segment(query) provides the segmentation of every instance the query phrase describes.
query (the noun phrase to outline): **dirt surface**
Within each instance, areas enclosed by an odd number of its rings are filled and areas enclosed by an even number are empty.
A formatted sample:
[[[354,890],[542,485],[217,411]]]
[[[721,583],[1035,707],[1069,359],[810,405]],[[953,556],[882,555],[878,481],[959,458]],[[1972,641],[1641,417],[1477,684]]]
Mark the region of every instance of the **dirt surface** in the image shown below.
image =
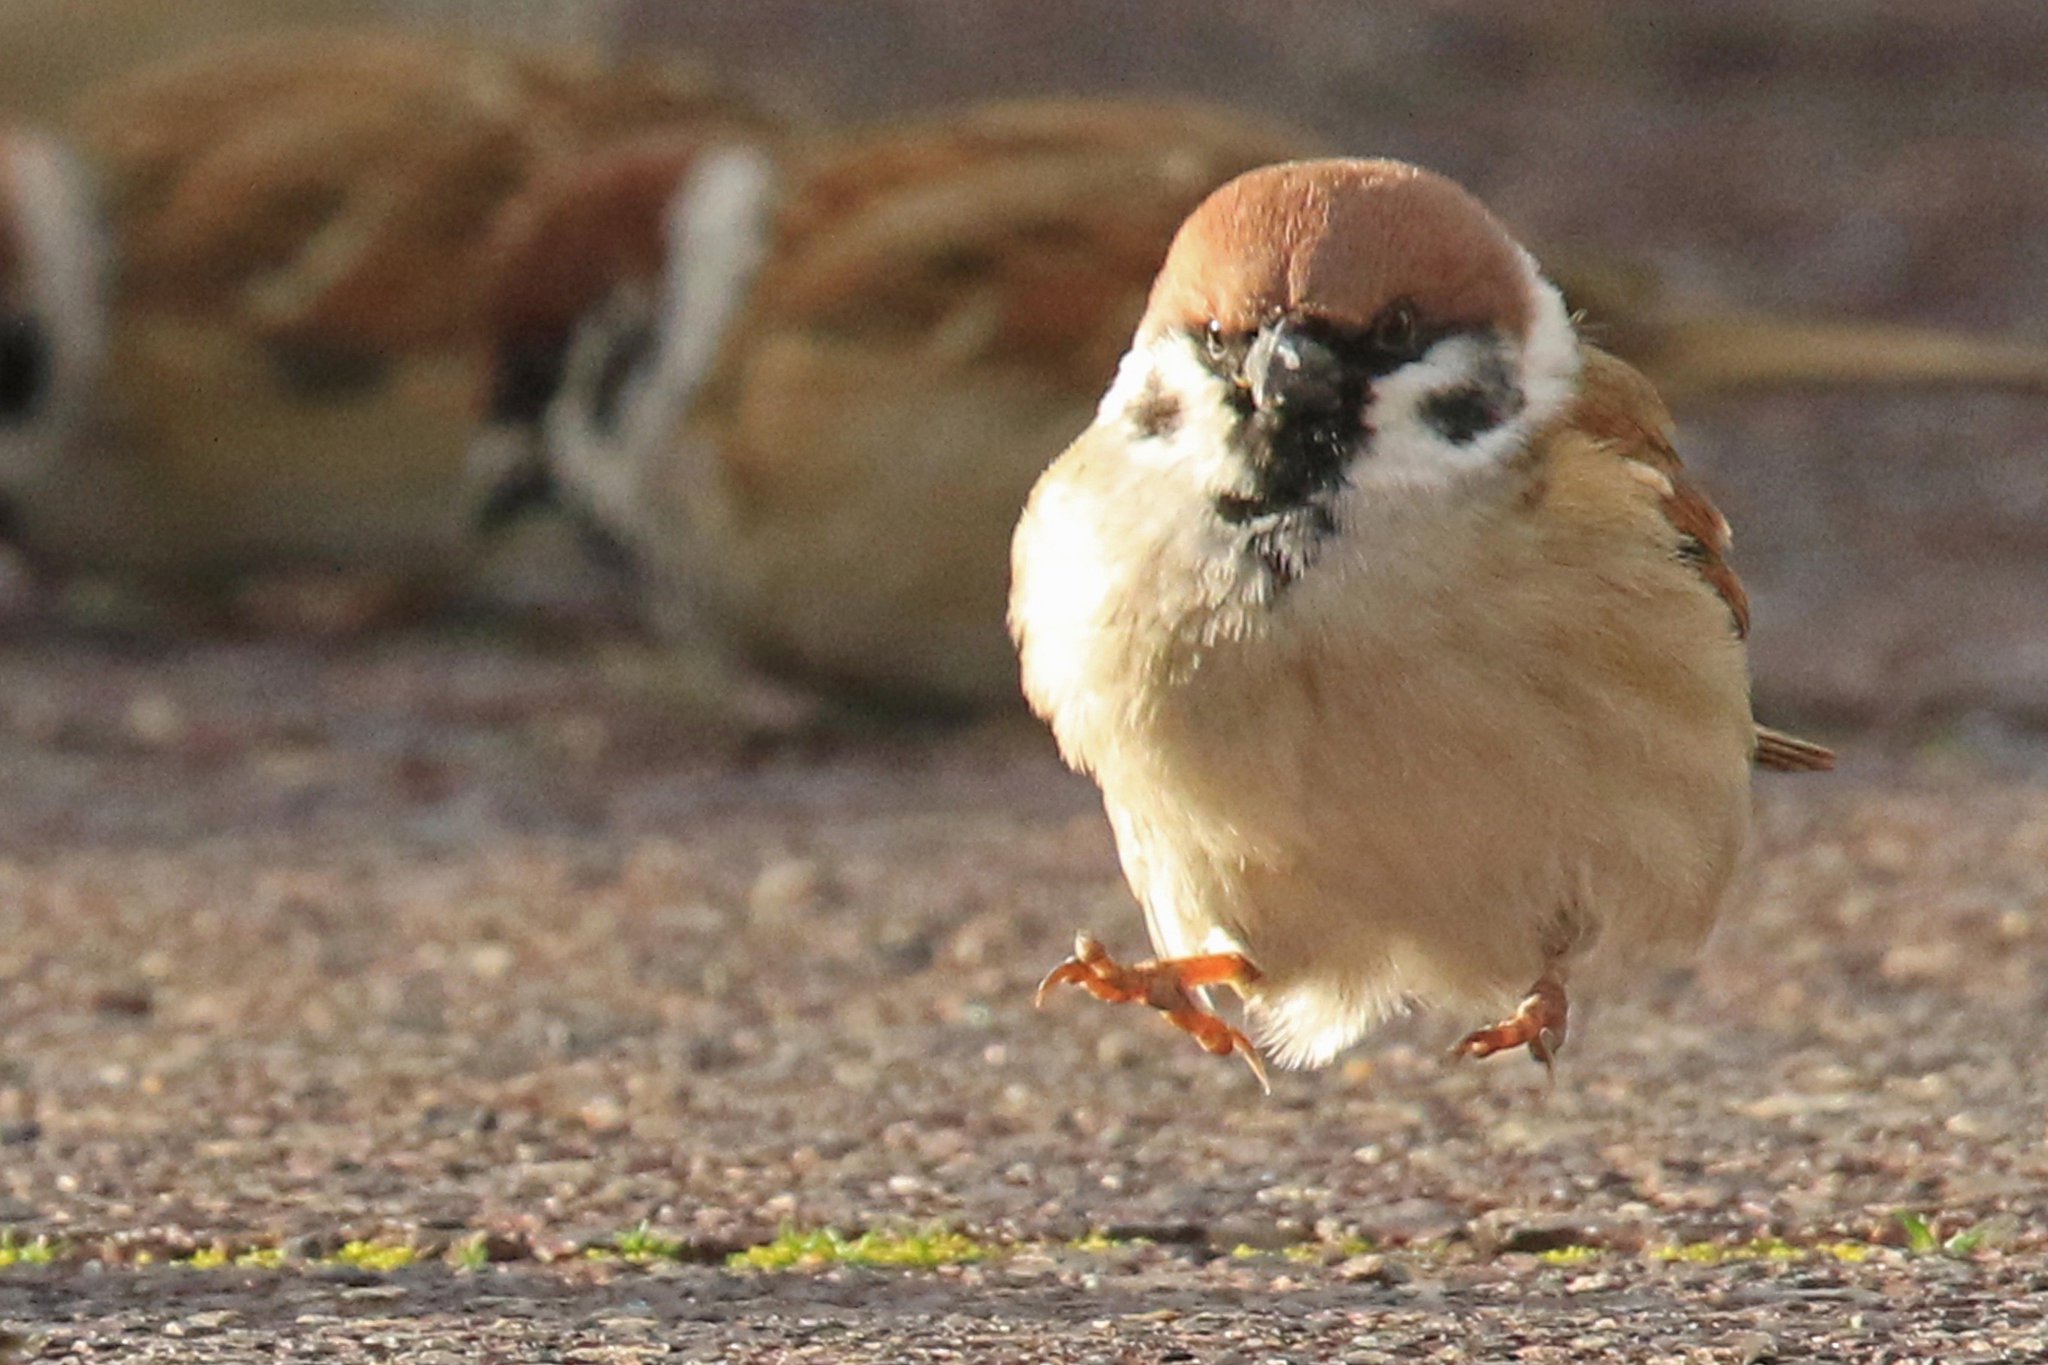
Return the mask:
[[[424,1362],[634,1362],[648,1360],[851,1362],[1314,1362],[1375,1365],[1420,1361],[1755,1363],[1777,1361],[2034,1362],[2048,1350],[2048,1279],[2038,1266],[1941,1264],[1926,1268],[1757,1265],[1724,1269],[1627,1266],[1594,1270],[1505,1265],[1391,1276],[1377,1267],[1273,1271],[1164,1253],[1077,1264],[1078,1258],[1038,1257],[1002,1270],[920,1278],[874,1271],[754,1280],[689,1269],[561,1274],[510,1270],[476,1278],[438,1269],[379,1278],[182,1272],[99,1284],[42,1276],[0,1286],[0,1312],[62,1323],[35,1344],[45,1358],[196,1362],[332,1359]]]
[[[1169,1359],[1650,1358],[2033,1359],[2048,1337],[2048,1078],[2018,1033],[2048,1005],[2048,798],[2038,753],[1957,745],[1905,760],[1867,743],[1842,777],[1763,784],[1756,870],[1698,974],[1585,1010],[1552,1094],[1526,1062],[1447,1066],[1441,1052],[1473,1020],[1433,1016],[1397,1025],[1324,1074],[1278,1076],[1273,1096],[1141,1013],[1071,997],[1037,1014],[1029,991],[1080,924],[1131,950],[1142,937],[1093,796],[1023,724],[906,736],[766,735],[690,721],[622,645],[543,649],[443,636],[334,648],[222,643],[157,650],[33,635],[0,654],[0,954],[0,1225],[54,1239],[58,1264],[0,1271],[0,1319],[40,1358],[265,1359],[281,1337],[316,1355],[352,1343],[407,1359]],[[789,1228],[956,1229],[992,1259],[946,1270],[731,1272],[723,1258]],[[433,1264],[384,1277],[331,1262],[346,1240],[375,1239],[435,1257],[481,1233],[506,1264],[470,1273]],[[579,1260],[643,1220],[674,1243],[654,1269]],[[283,1269],[201,1271],[160,1262],[208,1248],[283,1248]],[[1962,1259],[1906,1251],[1901,1208],[1976,1239]]]

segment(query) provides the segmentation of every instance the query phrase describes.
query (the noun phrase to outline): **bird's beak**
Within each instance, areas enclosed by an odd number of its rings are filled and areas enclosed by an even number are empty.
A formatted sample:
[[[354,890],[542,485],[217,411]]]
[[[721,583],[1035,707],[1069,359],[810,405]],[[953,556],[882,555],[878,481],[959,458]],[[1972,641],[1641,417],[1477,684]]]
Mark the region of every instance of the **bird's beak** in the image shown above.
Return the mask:
[[[537,440],[530,433],[494,427],[472,452],[472,470],[482,491],[469,512],[472,529],[486,542],[496,542],[530,518],[540,517],[565,525],[581,552],[605,574],[627,582],[638,578],[639,564],[631,546],[590,515],[577,498],[568,495]],[[495,472],[481,473],[479,465]]]
[[[487,536],[499,534],[529,516],[559,510],[562,504],[559,485],[544,459],[536,452],[508,469],[475,506],[473,521],[476,530]]]
[[[1282,319],[1262,328],[1249,350],[1243,367],[1243,382],[1259,412],[1275,416],[1333,411],[1343,400],[1343,364],[1331,347],[1305,331],[1296,321]]]
[[[639,581],[641,566],[639,558],[625,540],[590,517],[578,516],[572,519],[577,543],[583,553],[600,571],[619,583],[630,585]]]

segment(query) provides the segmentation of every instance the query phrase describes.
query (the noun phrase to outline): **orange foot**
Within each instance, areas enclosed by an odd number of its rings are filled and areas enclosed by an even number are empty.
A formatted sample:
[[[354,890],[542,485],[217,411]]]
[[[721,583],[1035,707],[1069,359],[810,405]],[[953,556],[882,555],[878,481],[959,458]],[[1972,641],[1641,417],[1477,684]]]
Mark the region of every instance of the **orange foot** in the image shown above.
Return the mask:
[[[1537,980],[1512,1017],[1497,1024],[1468,1034],[1452,1049],[1455,1056],[1484,1058],[1505,1050],[1526,1046],[1533,1057],[1549,1070],[1567,1035],[1568,1003],[1562,983],[1549,975]]]
[[[1227,953],[1126,965],[1116,962],[1099,942],[1084,932],[1076,934],[1074,955],[1046,976],[1037,989],[1035,1004],[1042,1006],[1050,990],[1064,984],[1078,984],[1102,1001],[1113,1003],[1144,1003],[1164,1013],[1170,1022],[1193,1036],[1204,1049],[1215,1055],[1243,1054],[1263,1089],[1271,1091],[1264,1062],[1247,1036],[1197,1004],[1188,992],[1207,986],[1227,984],[1241,988],[1259,979],[1259,969],[1243,954]]]

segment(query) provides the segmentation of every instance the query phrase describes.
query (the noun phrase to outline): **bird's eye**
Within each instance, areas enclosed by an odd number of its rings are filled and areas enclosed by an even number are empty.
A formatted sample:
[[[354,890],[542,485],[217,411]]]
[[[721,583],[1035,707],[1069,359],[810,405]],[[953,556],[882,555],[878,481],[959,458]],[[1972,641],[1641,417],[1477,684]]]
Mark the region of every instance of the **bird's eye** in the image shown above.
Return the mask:
[[[1208,356],[1212,361],[1221,362],[1227,357],[1227,346],[1221,321],[1211,319],[1207,325],[1204,334],[1204,344]]]
[[[1400,298],[1385,306],[1375,318],[1370,329],[1370,340],[1375,349],[1385,354],[1406,356],[1413,353],[1419,338],[1419,327],[1416,309],[1412,300]]]

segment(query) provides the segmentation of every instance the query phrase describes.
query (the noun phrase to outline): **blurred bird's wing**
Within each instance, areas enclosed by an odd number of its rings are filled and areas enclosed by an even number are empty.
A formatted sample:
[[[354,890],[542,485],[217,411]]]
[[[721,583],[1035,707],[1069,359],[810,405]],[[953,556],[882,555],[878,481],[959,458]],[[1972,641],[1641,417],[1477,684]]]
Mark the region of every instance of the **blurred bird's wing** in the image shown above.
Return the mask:
[[[1303,152],[1305,138],[1236,116],[1187,106],[1071,100],[1006,103],[878,130],[825,148],[811,159],[781,220],[777,252],[761,281],[756,305],[763,326],[799,324],[847,335],[922,337],[933,356],[959,363],[980,355],[1036,366],[1101,387],[1128,339],[1150,283],[1181,220],[1217,185],[1246,169]]]
[[[130,304],[236,319],[255,333],[382,349],[442,343],[473,325],[491,217],[541,168],[637,130],[709,120],[751,122],[752,113],[725,91],[689,71],[643,68],[612,71],[589,54],[496,50],[387,29],[304,32],[209,48],[131,74],[92,93],[79,112],[82,141],[102,172],[123,264],[123,291]]]
[[[1815,386],[1974,387],[2048,393],[2048,344],[1948,329],[1852,319],[1819,319],[1672,300],[1648,265],[1618,257],[1582,253],[1546,256],[1550,272],[1573,308],[1583,312],[1585,332],[1644,371],[1668,399],[1740,389]]]

